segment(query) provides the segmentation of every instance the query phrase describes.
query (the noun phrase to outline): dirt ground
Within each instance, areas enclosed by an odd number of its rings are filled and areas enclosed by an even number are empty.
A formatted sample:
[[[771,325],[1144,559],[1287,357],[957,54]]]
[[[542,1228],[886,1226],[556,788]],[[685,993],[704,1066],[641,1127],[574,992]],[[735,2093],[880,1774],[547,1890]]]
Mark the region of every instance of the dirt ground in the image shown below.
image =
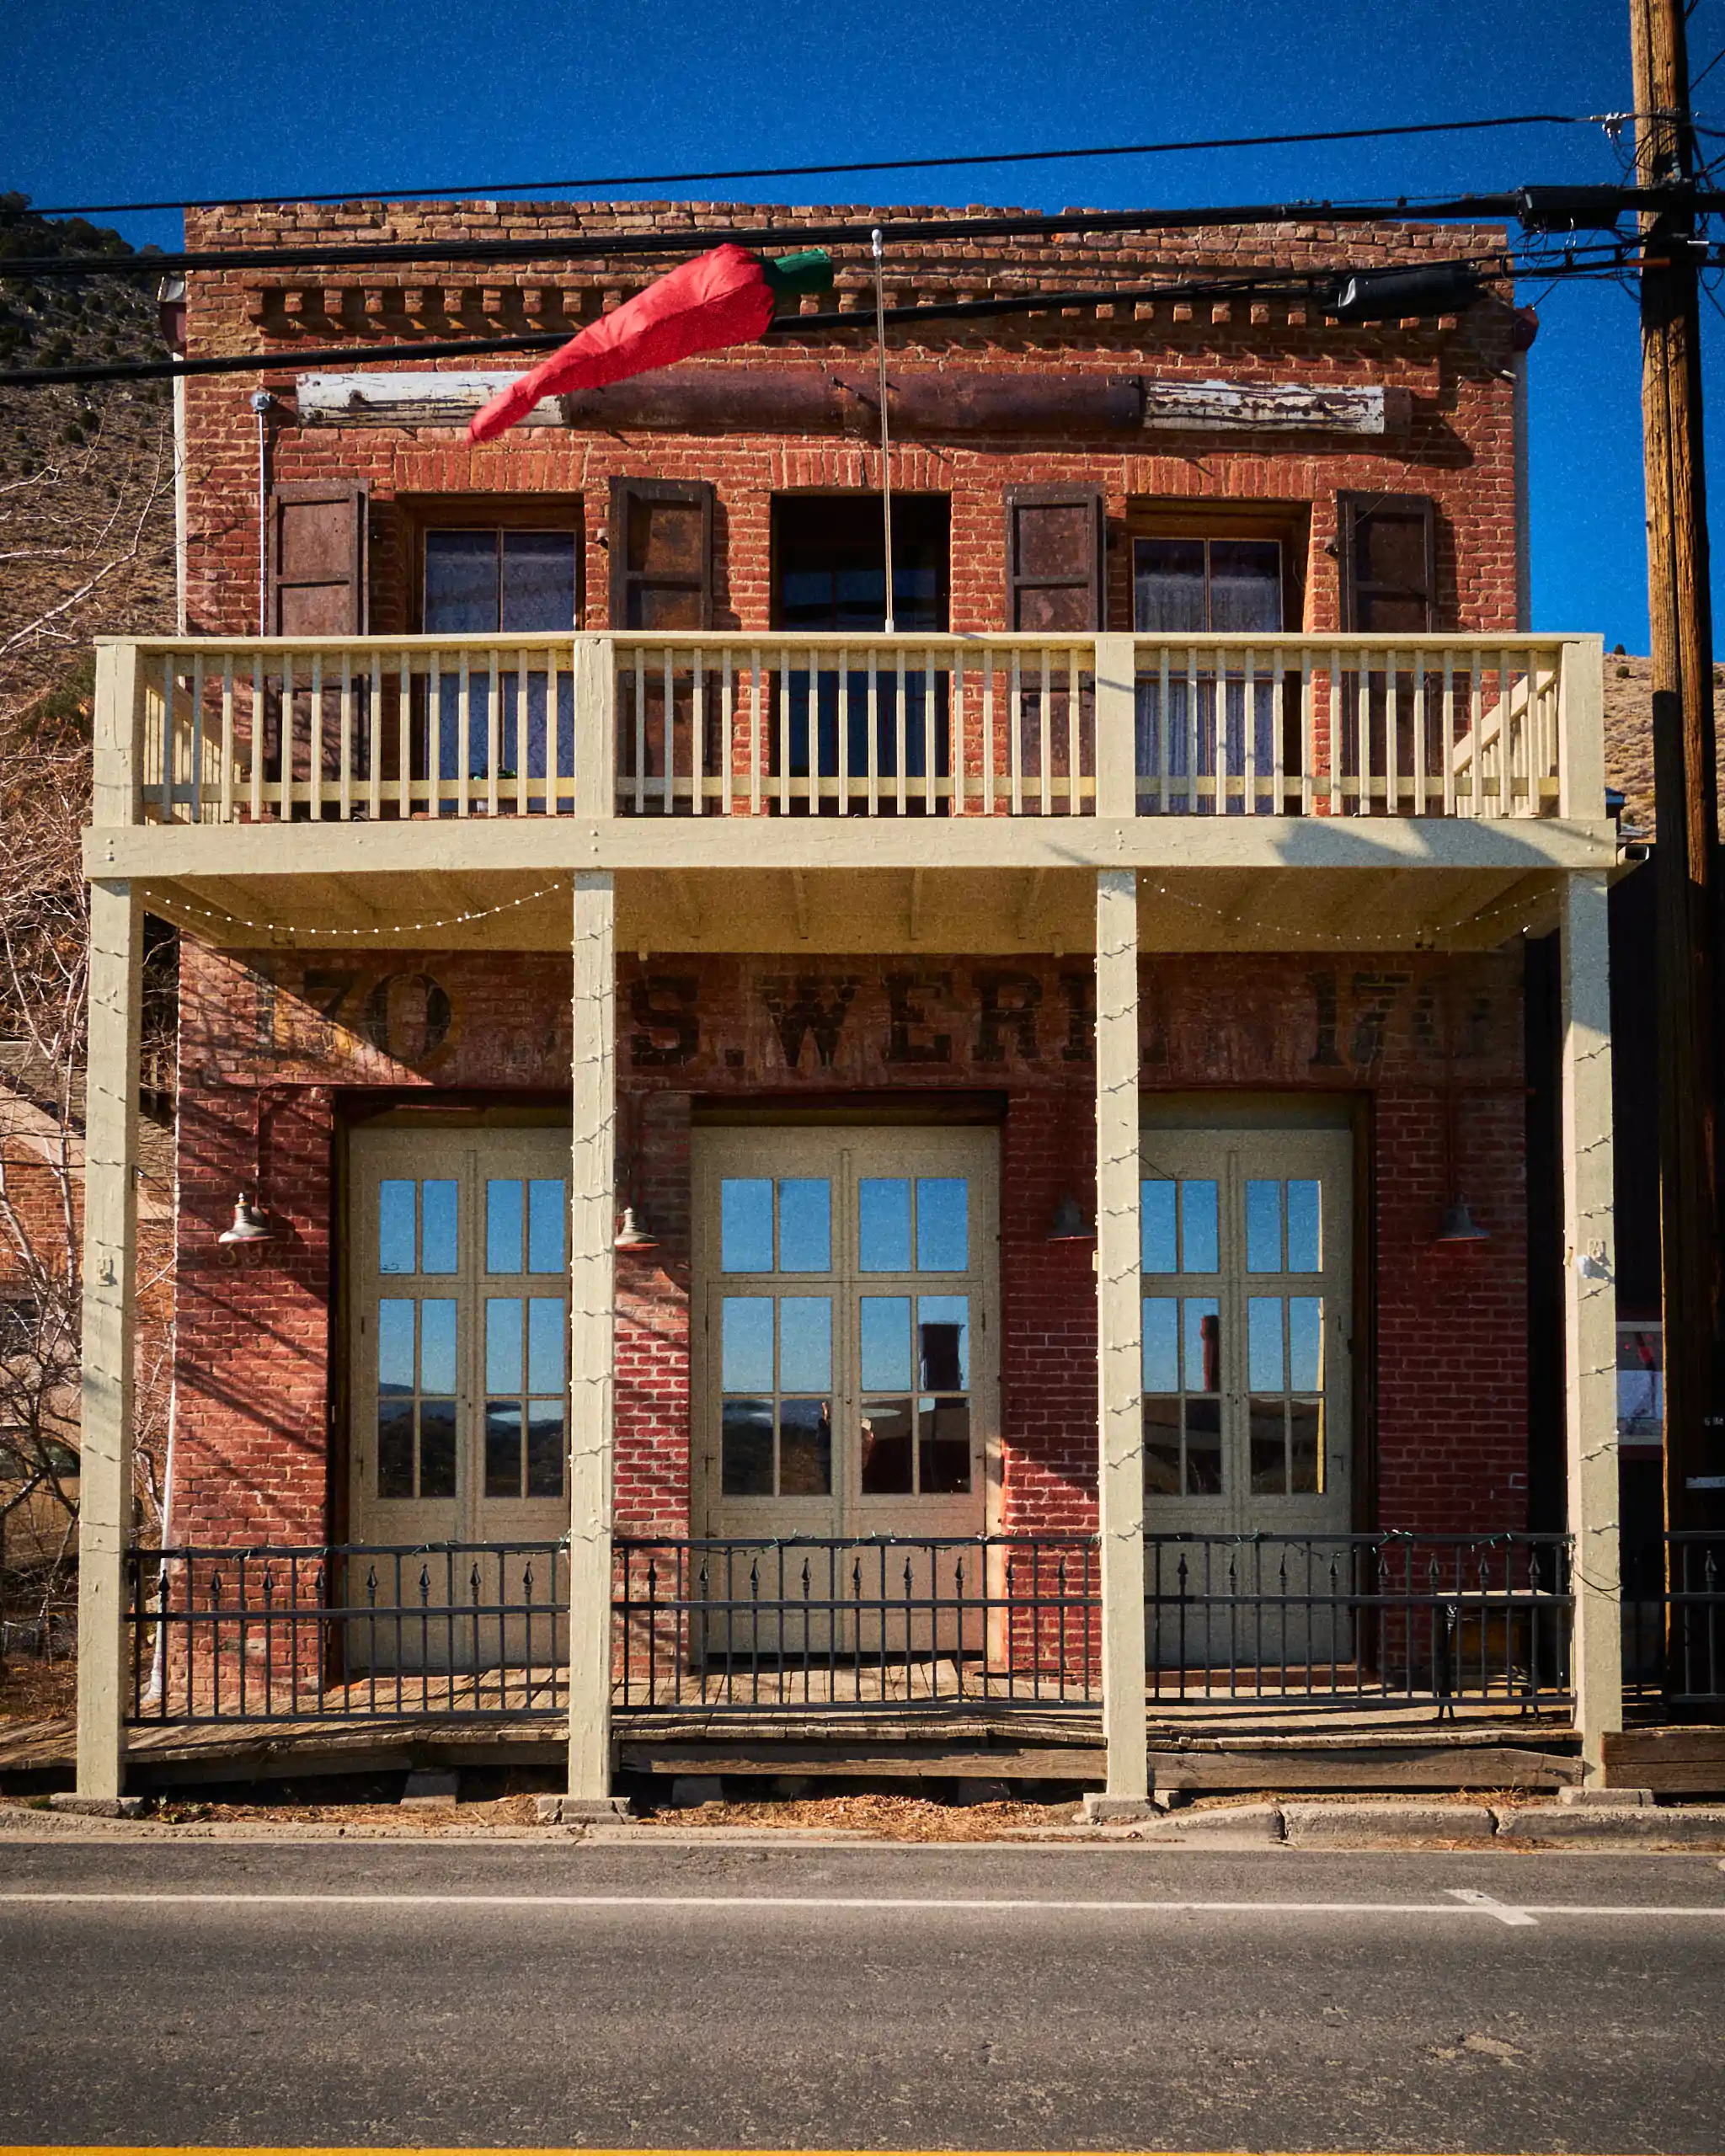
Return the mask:
[[[70,1657],[52,1662],[30,1657],[0,1661],[0,1721],[41,1720],[72,1715],[76,1711],[76,1663]]]

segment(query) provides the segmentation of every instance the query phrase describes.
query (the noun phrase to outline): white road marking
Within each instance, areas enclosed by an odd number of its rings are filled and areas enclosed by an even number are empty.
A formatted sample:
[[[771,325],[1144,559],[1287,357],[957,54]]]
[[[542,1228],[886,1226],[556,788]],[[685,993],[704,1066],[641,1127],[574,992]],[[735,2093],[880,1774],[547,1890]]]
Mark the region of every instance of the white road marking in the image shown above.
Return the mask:
[[[1522,1908],[1506,1904],[1482,1890],[1471,1888],[1454,1888],[1445,1891],[1457,1900],[1492,1915],[1507,1926],[1533,1926],[1538,1920]]]
[[[1477,1890],[1448,1890],[1452,1898],[1428,1903],[1381,1903],[1366,1901],[1183,1900],[714,1895],[294,1892],[0,1890],[0,1906],[427,1908],[618,1910],[903,1911],[906,1913],[1218,1914],[1488,1916],[1509,1925],[1532,1924],[1541,1916],[1614,1918],[1698,1917],[1725,1919],[1725,1904],[1506,1905]]]

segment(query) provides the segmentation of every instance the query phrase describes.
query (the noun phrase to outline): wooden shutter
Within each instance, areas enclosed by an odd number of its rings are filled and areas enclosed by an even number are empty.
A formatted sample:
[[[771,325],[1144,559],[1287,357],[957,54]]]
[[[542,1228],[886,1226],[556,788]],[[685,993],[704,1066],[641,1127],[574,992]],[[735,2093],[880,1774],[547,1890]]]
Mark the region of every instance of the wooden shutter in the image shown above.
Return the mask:
[[[1437,629],[1434,515],[1431,499],[1415,495],[1375,495],[1344,493],[1338,496],[1338,531],[1342,574],[1341,625],[1343,631],[1425,633]]]
[[[366,619],[366,536],[368,487],[366,481],[335,480],[281,484],[270,491],[268,515],[268,632],[280,638],[363,634]]]
[[[1096,631],[1101,627],[1103,547],[1103,503],[1101,493],[1090,488],[1009,488],[1007,497],[1007,546],[1009,627],[1028,632]]]
[[[645,630],[708,629],[713,626],[713,488],[708,481],[677,482],[613,477],[610,497],[611,627]]]

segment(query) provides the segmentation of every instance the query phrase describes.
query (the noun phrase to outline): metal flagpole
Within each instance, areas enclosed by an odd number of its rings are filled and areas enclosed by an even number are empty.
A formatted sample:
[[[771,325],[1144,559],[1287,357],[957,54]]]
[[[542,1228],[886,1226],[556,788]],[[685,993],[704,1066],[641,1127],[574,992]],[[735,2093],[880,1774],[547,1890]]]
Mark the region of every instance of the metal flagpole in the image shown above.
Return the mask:
[[[877,332],[885,580],[884,631],[889,636],[895,633],[891,500],[889,473],[889,434],[883,275],[883,236],[878,226],[872,232]]]

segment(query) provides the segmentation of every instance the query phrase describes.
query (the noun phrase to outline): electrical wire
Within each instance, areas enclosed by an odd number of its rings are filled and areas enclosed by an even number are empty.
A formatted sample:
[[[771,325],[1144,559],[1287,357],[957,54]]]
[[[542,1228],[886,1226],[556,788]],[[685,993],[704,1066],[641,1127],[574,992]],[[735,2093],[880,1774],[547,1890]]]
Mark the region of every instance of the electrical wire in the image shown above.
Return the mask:
[[[13,211],[0,209],[0,215],[28,215],[39,217],[137,214],[172,211],[261,207],[284,201],[318,204],[467,196],[485,199],[541,189],[612,189],[760,179],[818,177],[878,172],[925,170],[1318,144],[1497,130],[1528,125],[1588,126],[1634,119],[1637,115],[1577,115],[1534,113],[1446,121],[1119,145],[719,169],[495,183],[469,183],[307,194],[59,205]]]

